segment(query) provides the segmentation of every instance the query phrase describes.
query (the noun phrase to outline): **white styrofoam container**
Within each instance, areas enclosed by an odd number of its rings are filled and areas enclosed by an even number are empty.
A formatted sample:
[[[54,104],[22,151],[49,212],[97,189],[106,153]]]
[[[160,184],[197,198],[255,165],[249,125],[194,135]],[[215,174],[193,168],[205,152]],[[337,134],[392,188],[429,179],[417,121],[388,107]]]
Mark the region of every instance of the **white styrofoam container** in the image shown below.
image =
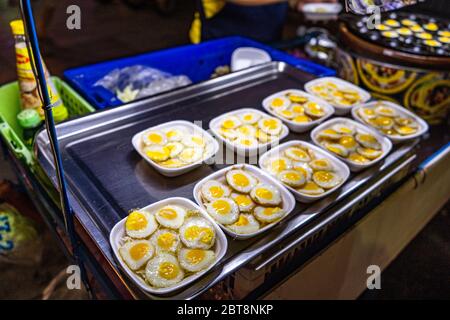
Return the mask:
[[[346,164],[330,153],[310,143],[303,141],[297,140],[293,140],[282,144],[266,153],[260,158],[259,162],[259,166],[266,172],[270,175],[270,172],[265,164],[266,161],[272,157],[282,153],[285,150],[290,147],[301,146],[311,149],[318,157],[327,159],[331,162],[335,169],[335,172],[342,178],[342,182],[334,188],[328,190],[320,195],[311,195],[303,194],[299,192],[293,188],[287,185],[285,185],[294,195],[299,202],[308,203],[318,200],[325,197],[334,192],[342,186],[348,179],[350,175],[350,170]]]
[[[216,259],[215,263],[210,266],[206,269],[187,277],[175,285],[167,288],[155,288],[150,285],[132,271],[126,264],[120,256],[119,249],[122,244],[122,240],[125,235],[125,224],[127,217],[121,220],[112,228],[110,235],[110,243],[115,257],[121,268],[136,285],[146,293],[165,295],[169,293],[174,292],[183,287],[193,282],[201,277],[222,259],[226,253],[228,244],[226,236],[216,223],[205,211],[192,201],[188,199],[179,197],[173,197],[157,202],[141,209],[141,211],[154,212],[160,208],[170,204],[182,206],[188,209],[197,210],[201,216],[210,221],[216,232],[215,250]]]
[[[147,162],[164,176],[171,177],[177,176],[188,172],[202,165],[203,162],[206,162],[212,158],[219,150],[219,144],[209,133],[198,126],[190,122],[182,120],[175,120],[146,129],[134,135],[132,141],[134,148],[141,156]],[[213,144],[209,155],[198,161],[179,168],[167,168],[162,166],[148,158],[142,150],[144,146],[142,139],[142,135],[148,131],[169,129],[167,128],[181,128],[189,132],[198,134],[204,137],[208,144]]]
[[[353,90],[358,91],[362,99],[361,102],[351,106],[345,107],[337,105],[331,102],[328,102],[334,107],[336,115],[344,115],[350,113],[351,109],[360,104],[367,102],[371,97],[370,93],[363,89],[347,81],[334,77],[325,77],[321,78],[318,78],[310,81],[305,84],[305,89],[309,94],[315,95],[311,88],[311,87],[316,85],[322,82],[330,82],[334,83],[339,86],[349,87]]]
[[[360,123],[346,118],[334,118],[315,128],[311,133],[311,139],[317,146],[322,147],[318,141],[317,136],[318,132],[323,130],[336,124],[341,123],[349,125],[362,132],[370,134],[374,136],[378,140],[381,145],[383,154],[379,157],[365,164],[360,164],[352,162],[345,158],[335,155],[336,157],[340,159],[347,164],[352,172],[358,172],[379,162],[391,151],[392,147],[391,141],[387,138],[381,135],[375,130]]]
[[[278,139],[267,143],[262,143],[255,147],[249,148],[237,146],[230,141],[223,138],[218,132],[219,127],[220,129],[220,124],[225,117],[234,116],[238,116],[243,113],[250,112],[256,113],[264,117],[273,117],[269,115],[256,109],[250,108],[242,108],[221,115],[215,118],[210,121],[209,126],[215,137],[229,149],[235,152],[240,155],[245,156],[252,156],[263,153],[269,149],[272,146],[276,145],[289,134],[289,128],[284,124],[282,124],[282,130],[281,134]]]
[[[288,191],[286,187],[277,180],[256,166],[244,164],[239,164],[224,168],[206,177],[196,184],[193,191],[195,201],[206,211],[206,208],[203,203],[201,197],[201,188],[203,184],[210,180],[215,180],[226,183],[225,175],[229,170],[238,169],[242,169],[252,174],[260,181],[276,187],[280,192],[283,204],[282,208],[286,213],[284,217],[273,223],[267,225],[256,232],[249,234],[238,234],[228,229],[222,224],[218,223],[219,226],[230,236],[235,239],[242,240],[254,237],[272,228],[291,213],[295,206],[295,199],[292,194]]]
[[[309,130],[328,119],[334,114],[335,110],[329,103],[313,95],[308,93],[301,90],[293,89],[289,89],[271,95],[262,101],[263,107],[267,112],[283,121],[288,127],[291,131],[301,133]],[[284,96],[288,93],[292,93],[301,95],[306,96],[309,100],[318,104],[324,108],[326,112],[325,116],[319,119],[312,121],[308,123],[297,123],[291,120],[283,118],[270,109],[270,101],[277,97]]]
[[[405,136],[389,136],[385,135],[389,139],[394,143],[399,143],[417,138],[424,134],[428,131],[429,127],[427,123],[421,118],[412,112],[403,107],[391,102],[387,101],[374,101],[356,107],[352,109],[352,117],[359,122],[367,126],[371,126],[365,122],[360,116],[358,111],[362,108],[375,108],[380,102],[385,105],[397,111],[400,115],[404,117],[408,117],[414,119],[418,124],[420,128],[416,133],[411,135]],[[384,133],[374,128],[376,130],[381,134],[384,135]]]
[[[265,51],[257,48],[251,47],[240,47],[233,51],[231,59],[231,69],[233,72],[237,71],[257,65],[265,63],[272,61],[271,56]]]

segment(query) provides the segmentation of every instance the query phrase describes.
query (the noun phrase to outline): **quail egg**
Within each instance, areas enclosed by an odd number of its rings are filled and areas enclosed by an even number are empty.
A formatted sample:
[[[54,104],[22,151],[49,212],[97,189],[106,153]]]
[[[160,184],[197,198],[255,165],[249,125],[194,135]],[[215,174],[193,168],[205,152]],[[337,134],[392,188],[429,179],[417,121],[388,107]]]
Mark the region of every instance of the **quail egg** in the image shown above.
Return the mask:
[[[342,179],[339,175],[333,172],[329,171],[318,171],[313,174],[313,181],[320,187],[324,189],[331,189],[335,187],[341,183]]]
[[[251,136],[239,136],[234,142],[235,145],[239,147],[248,148],[254,148],[258,147],[259,144],[257,139]]]
[[[156,211],[155,216],[156,220],[163,226],[167,228],[176,229],[180,228],[184,221],[186,214],[186,210],[182,207],[175,205],[168,205],[161,208]]]
[[[170,142],[180,142],[183,138],[185,134],[185,131],[181,129],[173,128],[174,129],[169,129],[165,131],[167,138]]]
[[[261,115],[257,113],[253,112],[246,112],[242,114],[239,117],[242,123],[252,125],[258,122],[258,121],[261,117]]]
[[[355,130],[354,129],[352,126],[340,123],[333,125],[331,129],[335,131],[337,133],[341,135],[353,135]]]
[[[174,253],[177,251],[180,241],[178,234],[174,231],[167,229],[160,229],[151,236],[150,241],[156,250],[156,252],[170,252]]]
[[[348,160],[355,163],[360,164],[365,164],[371,161],[367,158],[363,156],[358,153],[354,152],[355,153],[351,153],[348,157]]]
[[[216,236],[214,228],[209,221],[202,217],[192,217],[187,219],[180,229],[179,234],[180,238],[184,245],[190,248],[209,249],[214,245]]]
[[[394,109],[387,106],[379,105],[381,106],[377,106],[374,110],[377,115],[387,117],[394,117],[398,116],[397,112]]]
[[[238,169],[234,169],[226,172],[226,179],[229,186],[238,192],[243,193],[248,193],[255,187],[257,183],[257,179],[251,174],[243,170]]]
[[[270,135],[278,135],[282,132],[283,128],[282,123],[279,119],[271,117],[267,117],[258,121],[258,127],[264,132]]]
[[[295,162],[292,164],[292,168],[293,170],[301,172],[305,177],[306,181],[312,180],[311,179],[313,171],[309,164],[305,162]]]
[[[327,128],[329,129],[325,129],[319,132],[317,136],[320,138],[330,139],[335,140],[339,139],[342,135],[333,129]]]
[[[145,240],[136,240],[130,241],[125,243],[119,250],[120,255],[129,268],[133,270],[138,270],[152,257],[154,253],[154,249],[152,245],[149,241]]]
[[[249,212],[254,208],[255,204],[249,195],[244,194],[232,193],[231,195],[231,199],[233,199],[236,203],[238,205],[240,213],[241,212]]]
[[[207,204],[206,208],[208,213],[217,221],[222,224],[230,224],[235,222],[238,218],[239,212],[239,208],[235,201],[231,199],[227,198],[219,198]]]
[[[169,155],[171,158],[175,158],[176,157],[183,151],[184,147],[180,142],[169,142],[166,146],[169,150]]]
[[[299,192],[304,194],[313,196],[316,195],[320,195],[324,193],[326,191],[320,187],[313,181],[308,181],[304,186],[296,190]]]
[[[189,272],[198,272],[202,270],[206,269],[214,263],[216,257],[214,251],[210,250],[196,249],[188,249],[184,248],[179,251],[178,255],[178,259],[182,268]]]
[[[167,143],[167,139],[164,133],[159,132],[155,131],[150,131],[143,134],[142,137],[144,144],[148,146],[153,145],[163,145]]]
[[[144,148],[143,151],[149,159],[150,159],[156,162],[160,162],[168,160],[170,157],[170,149],[165,146],[157,145],[152,145]]]
[[[298,161],[307,162],[311,161],[311,158],[307,150],[305,150],[299,147],[290,147],[286,149],[284,153],[285,153],[286,157],[294,161]]]
[[[290,169],[292,165],[291,160],[285,157],[273,157],[269,159],[268,159],[265,164],[266,169],[273,175],[276,175],[282,171]]]
[[[149,236],[156,230],[158,226],[154,216],[148,212],[138,211],[132,211],[128,216],[125,223],[125,230],[127,235],[133,238],[139,238],[137,239],[145,238]]]
[[[229,187],[218,181],[214,180],[209,180],[202,185],[201,190],[201,196],[209,202],[220,198],[227,197],[230,195],[231,191]]]
[[[339,144],[335,143],[327,143],[326,145],[325,143],[325,148],[329,151],[342,157],[347,157],[349,152],[345,147]]]
[[[255,208],[254,213],[256,219],[263,223],[272,223],[280,219],[285,215],[285,211],[282,208],[278,207],[263,207],[259,206]]]
[[[256,232],[260,229],[260,225],[258,221],[255,219],[253,215],[249,214],[240,214],[238,220],[234,223],[226,227],[237,234],[250,234]]]
[[[184,277],[184,273],[179,264],[175,256],[171,254],[165,253],[161,253],[155,257],[150,260],[147,265],[145,271],[146,280],[154,287],[163,288],[172,286],[180,282]]]
[[[299,187],[303,185],[306,181],[306,175],[300,171],[296,170],[287,170],[280,172],[277,177],[281,181],[285,184],[292,187]]]
[[[203,149],[201,148],[192,148],[188,147],[188,148],[183,149],[178,158],[183,162],[187,164],[193,163],[198,161],[202,159],[203,153]]]
[[[270,101],[270,107],[274,110],[278,110],[278,111],[286,109],[290,106],[291,103],[289,99],[284,97],[276,97]]]
[[[381,150],[377,150],[370,148],[363,148],[359,147],[358,149],[357,147],[357,152],[364,157],[371,160],[374,159],[375,159],[381,156],[383,152]]]
[[[318,171],[333,171],[334,169],[334,167],[330,160],[329,160],[325,158],[319,158],[321,159],[316,159],[310,162],[309,161],[309,165],[313,170]]]
[[[377,139],[373,135],[369,134],[362,133],[358,133],[355,137],[356,141],[364,147],[366,148],[370,148],[374,149],[379,150],[381,149],[381,145]]]
[[[242,123],[237,116],[228,116],[222,120],[221,125],[224,129],[235,129],[241,125]]]
[[[280,204],[282,200],[281,195],[279,191],[276,187],[266,184],[259,184],[251,190],[250,195],[253,200],[258,203],[262,205],[278,205]]]

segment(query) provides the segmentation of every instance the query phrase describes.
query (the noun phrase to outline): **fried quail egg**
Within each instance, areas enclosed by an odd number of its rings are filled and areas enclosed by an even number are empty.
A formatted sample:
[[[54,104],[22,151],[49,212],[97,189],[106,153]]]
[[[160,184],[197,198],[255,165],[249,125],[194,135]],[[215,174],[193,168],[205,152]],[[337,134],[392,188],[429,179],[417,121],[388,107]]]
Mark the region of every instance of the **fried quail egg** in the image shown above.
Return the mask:
[[[399,117],[395,119],[396,124],[402,126],[410,126],[416,128],[418,127],[418,125],[415,121],[415,120],[411,118]]]
[[[310,116],[317,118],[318,118],[322,117],[326,115],[326,112],[323,107],[322,107],[318,104],[314,102],[310,102],[306,105],[305,109],[305,113]]]
[[[446,30],[440,30],[439,32],[438,30],[438,35],[443,37],[447,37],[450,38],[450,31]]]
[[[286,156],[287,157],[292,160],[297,161],[307,162],[311,161],[311,158],[308,152],[305,150],[299,147],[289,147],[284,152]]]
[[[119,250],[120,255],[129,268],[133,270],[137,270],[141,268],[149,259],[151,259],[154,253],[154,248],[150,242],[146,240],[138,240],[136,241],[130,241],[124,244]]]
[[[367,121],[368,120],[376,118],[377,115],[376,114],[374,110],[375,109],[369,108],[360,108],[359,110],[358,108],[358,113],[361,118]]]
[[[271,108],[278,111],[287,109],[290,105],[291,103],[289,99],[284,97],[277,97],[273,99],[272,100],[270,103]]]
[[[288,94],[288,96],[289,100],[293,103],[303,104],[307,102],[308,100],[308,98],[302,95],[294,94],[296,93],[290,93],[292,94]]]
[[[283,129],[282,124],[282,123],[279,119],[271,117],[261,119],[258,123],[258,126],[261,130],[270,135],[279,135]]]
[[[285,211],[282,208],[278,207],[263,207],[259,206],[255,208],[254,213],[256,219],[263,223],[272,223],[280,219],[285,215]]]
[[[414,21],[409,19],[404,19],[400,22],[405,26],[410,27],[415,25],[418,24]]]
[[[175,129],[170,129],[165,132],[166,135],[168,140],[172,142],[177,142],[181,141],[185,134],[184,130],[173,128]]]
[[[335,143],[328,143],[324,145],[326,149],[327,150],[342,157],[347,157],[349,152],[345,147],[339,144]]]
[[[398,34],[396,31],[384,31],[380,34],[383,34],[381,35],[387,38],[398,38],[399,35]]]
[[[201,136],[203,135],[193,134],[187,134],[182,140],[182,142],[185,146],[195,148],[201,148],[205,147],[206,143],[205,137]]]
[[[312,180],[311,179],[313,171],[309,164],[304,162],[294,162],[292,166],[292,168],[293,170],[301,172],[305,177],[306,181]]]
[[[424,28],[424,29],[435,32],[436,31],[439,29],[438,25],[435,23],[432,22],[428,23],[423,26]]]
[[[256,232],[260,229],[260,225],[258,221],[255,219],[253,215],[249,214],[240,214],[238,220],[233,224],[227,226],[228,230],[229,229],[237,234],[250,234]]]
[[[335,140],[340,138],[342,135],[333,129],[328,128],[323,130],[318,133],[318,137],[321,138],[331,139]]]
[[[423,28],[417,24],[410,27],[410,28],[413,32],[418,33],[423,32]]]
[[[287,170],[280,172],[277,177],[280,181],[289,186],[294,187],[299,187],[303,185],[306,181],[306,176],[301,171],[293,170]]]
[[[152,161],[159,162],[166,161],[170,156],[170,149],[164,146],[158,145],[152,145],[144,148],[143,151],[149,159],[154,160]]]
[[[275,157],[268,159],[265,164],[266,169],[271,173],[271,174],[276,175],[282,171],[290,169],[292,165],[291,160],[285,157]]]
[[[310,162],[309,165],[313,170],[318,171],[333,171],[334,169],[334,167],[330,160],[329,160],[325,158],[319,158],[321,159],[316,159]]]
[[[450,44],[450,37],[439,37],[438,40],[442,43],[446,44]]]
[[[180,160],[176,158],[172,159],[169,159],[165,161],[159,163],[159,165],[169,168],[179,168],[185,166],[185,163]]]
[[[254,208],[255,204],[249,195],[244,194],[232,193],[231,195],[231,199],[233,199],[236,203],[238,205],[240,213],[241,212],[249,212]]]
[[[182,144],[179,142],[169,142],[166,146],[170,151],[170,157],[173,158],[177,157],[182,151],[184,148],[183,144]]]
[[[336,173],[328,171],[318,171],[313,174],[313,181],[320,187],[326,189],[330,189],[336,187],[342,180],[342,178]]]
[[[156,252],[170,252],[174,253],[177,251],[180,241],[178,234],[176,232],[166,229],[160,229],[151,236],[150,241],[156,250]]]
[[[207,249],[211,248],[214,244],[216,236],[214,228],[211,223],[204,218],[200,217],[192,217],[187,219],[183,225],[180,229],[180,238],[184,245],[190,248]]]
[[[258,122],[258,121],[261,117],[261,115],[257,113],[253,112],[246,112],[242,114],[239,117],[242,122],[242,123],[252,125]]]
[[[182,207],[174,205],[168,205],[161,208],[156,211],[155,216],[156,220],[163,226],[167,228],[176,229],[180,228],[184,221],[186,214],[186,210]]]
[[[182,248],[178,254],[178,259],[182,268],[189,272],[198,272],[202,270],[206,269],[210,266],[215,262],[215,255],[214,251],[210,250],[194,249],[188,249]]]
[[[201,148],[185,148],[179,155],[179,157],[178,157],[182,162],[187,163],[193,163],[198,161],[201,160],[201,159],[203,155],[203,149]]]
[[[313,181],[309,181],[301,188],[297,189],[298,192],[308,195],[319,195],[324,193],[325,191],[324,189],[320,187]]]
[[[242,125],[242,123],[237,116],[229,116],[222,120],[221,125],[223,128],[228,129],[235,129],[241,125]]]
[[[408,28],[402,27],[404,28],[401,28],[397,29],[398,34],[402,35],[403,36],[408,36],[412,35],[412,31]]]
[[[155,257],[150,260],[147,265],[145,271],[146,280],[154,287],[163,288],[172,286],[180,282],[184,277],[184,273],[179,264],[175,256],[171,254],[165,253],[161,253]]]
[[[158,226],[154,216],[148,212],[138,211],[132,211],[128,216],[125,223],[125,230],[127,235],[133,238],[139,238],[137,239],[145,238],[152,234],[156,230]]]
[[[381,149],[381,145],[377,139],[373,135],[369,134],[362,133],[358,133],[355,137],[357,142],[366,148],[370,148],[374,149],[379,150]]]
[[[149,146],[152,145],[164,145],[167,143],[167,139],[165,135],[163,133],[155,131],[150,131],[143,134],[142,137],[144,144]]]
[[[366,164],[366,163],[370,162],[370,160],[363,156],[358,153],[354,152],[356,153],[351,153],[348,158],[349,161],[360,164]]]
[[[208,201],[209,202],[220,198],[227,197],[230,195],[231,191],[229,187],[218,181],[214,180],[209,180],[202,185],[201,190],[202,197]]]
[[[385,21],[384,24],[390,27],[399,27],[400,25],[400,24],[397,20],[391,19],[389,19]]]
[[[302,124],[303,123],[307,123],[312,121],[312,119],[306,115],[301,115],[294,117],[292,120],[293,122]]]
[[[375,30],[376,29],[380,31],[383,31],[390,30],[390,27],[387,26],[383,24],[376,24],[375,26]]]
[[[415,35],[416,37],[421,39],[424,40],[431,40],[433,38],[432,34],[425,32],[419,32],[421,33],[416,33]]]
[[[249,173],[243,170],[237,169],[233,169],[235,170],[231,170],[226,173],[226,179],[229,186],[238,192],[243,193],[248,193],[256,186],[257,182],[256,178],[255,178]]]
[[[394,127],[397,132],[401,135],[405,136],[407,135],[411,135],[417,132],[418,131],[417,127],[416,127],[409,125],[405,125],[403,126],[396,126]]]
[[[290,110],[291,110],[292,113],[296,116],[300,116],[305,114],[305,107],[301,105],[297,104],[296,104],[292,106]]]
[[[227,139],[232,140],[236,139],[238,137],[238,133],[237,130],[233,129],[231,129],[219,128],[218,131],[219,134],[223,137]]]
[[[255,134],[255,138],[262,143],[266,143],[270,141],[271,140],[271,136],[268,135],[260,129],[257,129],[256,133]]]
[[[385,130],[390,129],[394,126],[394,121],[392,118],[384,116],[380,116],[370,121],[370,124],[374,125],[376,128],[385,129]]]
[[[284,109],[286,110],[277,111],[276,114],[285,119],[292,119],[295,117],[295,113],[292,110],[288,109]]]
[[[231,199],[227,198],[219,198],[207,204],[207,212],[217,221],[222,224],[229,224],[233,223],[237,220],[239,213],[239,208],[235,201]]]
[[[338,143],[349,151],[354,151],[358,145],[357,141],[355,139],[352,135],[345,135],[340,138]]]
[[[398,116],[397,112],[392,108],[387,106],[379,105],[381,106],[377,106],[374,110],[376,114],[381,116],[388,117],[394,117]]]
[[[359,148],[361,147],[357,148],[357,152],[361,155],[370,160],[375,159],[381,156],[383,152],[381,150],[377,150],[370,148]]]
[[[245,136],[250,136],[254,137],[256,133],[256,129],[257,130],[254,126],[248,124],[246,125],[241,126],[236,130],[240,135]]]
[[[431,39],[428,39],[424,41],[424,44],[431,47],[441,47],[442,45],[439,41]]]
[[[254,148],[258,147],[259,144],[257,139],[253,137],[249,136],[239,136],[234,142],[235,145],[239,147],[248,148]]]
[[[344,135],[350,135],[354,134],[354,128],[351,126],[344,124],[339,123],[332,126],[332,130],[333,130],[339,134]]]
[[[259,184],[251,190],[250,195],[253,200],[258,203],[262,205],[278,205],[280,204],[282,200],[281,195],[279,191],[276,187],[266,184]]]

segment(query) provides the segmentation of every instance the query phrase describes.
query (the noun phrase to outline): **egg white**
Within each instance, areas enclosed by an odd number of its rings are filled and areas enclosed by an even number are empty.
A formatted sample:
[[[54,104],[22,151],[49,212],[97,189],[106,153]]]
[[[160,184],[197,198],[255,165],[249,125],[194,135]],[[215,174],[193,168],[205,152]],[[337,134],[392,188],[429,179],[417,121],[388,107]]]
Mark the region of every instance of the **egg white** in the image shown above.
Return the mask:
[[[178,233],[172,230],[168,229],[159,229],[151,236],[150,241],[156,250],[156,252],[168,252],[175,253],[179,247],[180,241]]]
[[[166,135],[162,132],[156,131],[147,131],[149,132],[145,132],[142,136],[142,140],[144,144],[148,146],[153,145],[164,145],[167,143],[167,139]],[[153,139],[151,138],[154,137]]]
[[[228,186],[227,186],[220,182],[215,180],[209,180],[202,185],[201,190],[202,197],[209,202],[219,198],[226,197],[230,196],[231,190]]]
[[[236,193],[232,193],[231,195],[231,199],[233,199],[236,203],[238,205],[240,213],[241,212],[249,212],[254,208],[255,204],[249,195]]]
[[[277,188],[271,185],[261,183],[252,189],[250,193],[251,198],[257,203],[258,203],[262,205],[273,205],[275,206],[281,204],[282,200],[280,192]]]
[[[261,117],[261,115],[257,113],[253,112],[246,112],[239,115],[239,118],[242,123],[252,125],[258,122],[258,121]]]
[[[255,216],[260,222],[265,223],[271,223],[276,221],[280,219],[285,215],[285,211],[282,208],[278,207],[263,207],[259,206],[255,208],[254,213]]]
[[[280,135],[282,131],[283,128],[281,120],[278,119],[273,117],[265,117],[258,121],[258,126],[261,130],[269,135]]]
[[[184,245],[190,248],[209,249],[214,245],[216,237],[216,233],[214,228],[209,221],[202,217],[192,217],[187,219],[179,231],[180,238]]]
[[[133,238],[141,239],[149,236],[159,227],[153,215],[147,212],[141,211],[134,211],[129,214],[125,223],[125,230],[127,235]],[[146,225],[141,228],[137,228],[141,226],[139,222]]]
[[[318,171],[313,174],[313,181],[320,187],[326,189],[331,189],[335,187],[341,183],[342,179],[338,174],[333,172],[327,171]]]
[[[176,257],[171,254],[167,253],[160,253],[155,257],[150,260],[147,264],[145,272],[146,279],[151,285],[155,287],[162,288],[170,287],[178,283],[183,280],[184,276],[184,272],[181,267]],[[163,276],[160,271],[160,267],[165,264],[169,264],[174,267],[176,271],[174,272],[172,277],[168,278]]]
[[[299,187],[305,183],[306,181],[306,175],[300,171],[296,170],[287,170],[280,172],[277,177],[280,181],[289,186],[294,187]]]
[[[149,241],[145,240],[132,240],[134,241],[129,241],[119,248],[119,253],[123,260],[131,270],[137,270],[141,268],[154,254],[154,247]],[[133,251],[137,251],[134,256],[133,258]],[[134,258],[139,258],[137,260]],[[137,252],[138,257],[136,255]]]
[[[203,156],[203,153],[204,149],[202,148],[193,148],[189,147],[184,149],[183,149],[181,153],[179,154],[178,159],[187,164],[194,163],[201,160]]]
[[[229,170],[226,174],[226,181],[230,187],[238,192],[245,193],[249,193],[256,185],[258,181],[252,174],[243,170],[239,169]]]
[[[222,224],[229,224],[234,223],[238,219],[239,213],[239,208],[235,201],[231,199],[227,198],[220,198],[211,202],[206,205],[207,211],[216,221]]]
[[[237,234],[250,234],[256,232],[260,229],[260,225],[253,215],[249,214],[241,214],[238,219],[235,223],[227,226],[227,228],[236,233]]]
[[[180,228],[184,221],[187,212],[185,208],[175,205],[168,205],[158,209],[155,213],[155,217],[158,222],[164,227],[172,229],[176,229]]]
[[[308,151],[302,148],[298,147],[288,147],[284,152],[285,156],[294,161],[298,161],[307,162],[311,161],[311,159],[310,155]]]
[[[358,133],[355,137],[356,141],[361,145],[366,148],[369,148],[379,150],[383,147],[381,145],[378,141],[374,136],[370,134]]]
[[[179,251],[178,255],[178,259],[181,265],[186,271],[191,272],[198,272],[202,270],[206,269],[215,262],[216,257],[214,251],[210,250],[196,249],[188,249],[184,248]]]

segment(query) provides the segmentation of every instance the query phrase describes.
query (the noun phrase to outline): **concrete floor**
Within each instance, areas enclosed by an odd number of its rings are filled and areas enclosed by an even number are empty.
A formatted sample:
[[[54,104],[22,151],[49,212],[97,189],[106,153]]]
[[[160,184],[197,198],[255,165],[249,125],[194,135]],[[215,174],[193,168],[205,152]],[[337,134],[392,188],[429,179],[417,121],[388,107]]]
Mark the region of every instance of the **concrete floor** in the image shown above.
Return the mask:
[[[156,13],[151,5],[141,10],[133,10],[122,5],[120,1],[113,1],[108,6],[92,0],[78,1],[51,1],[57,3],[54,16],[48,23],[47,35],[50,40],[42,43],[42,50],[47,64],[52,74],[61,76],[64,69],[119,57],[183,44],[188,42],[187,34],[194,9],[193,0],[179,2],[179,6],[174,14],[168,17],[164,17]],[[448,231],[450,226],[449,205],[447,205],[400,255],[382,275],[382,290],[369,291],[361,295],[362,299],[450,298],[450,235]],[[0,264],[0,283],[7,284],[0,286],[0,298],[39,298],[43,289],[48,283],[68,263],[48,234],[44,233],[46,247],[44,255],[48,257],[41,265],[27,268]],[[19,16],[16,8],[1,8],[1,2],[6,0],[0,0],[0,84],[15,80],[16,75],[15,70],[14,46],[7,21]],[[74,3],[80,5],[82,12],[82,31],[70,31],[64,28],[66,16],[65,10],[68,5]],[[8,164],[0,159],[0,180],[5,179],[15,180]],[[38,23],[42,22],[42,10],[46,0],[37,0],[33,2]],[[61,291],[55,296],[61,298],[70,298],[67,292]],[[295,29],[295,21],[289,21],[290,30]]]

